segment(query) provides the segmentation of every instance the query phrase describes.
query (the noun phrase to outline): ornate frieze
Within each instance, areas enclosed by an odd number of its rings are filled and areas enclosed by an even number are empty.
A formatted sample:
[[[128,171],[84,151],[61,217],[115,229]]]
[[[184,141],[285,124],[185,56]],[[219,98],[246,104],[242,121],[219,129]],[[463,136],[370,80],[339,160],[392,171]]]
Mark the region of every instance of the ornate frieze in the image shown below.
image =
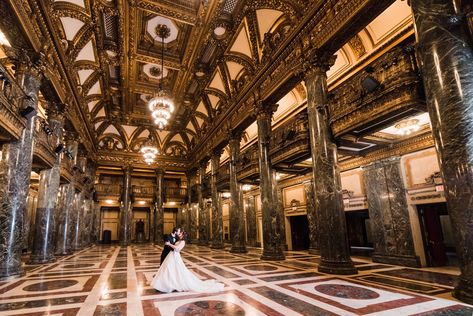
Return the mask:
[[[433,147],[434,143],[431,132],[429,130],[428,132],[411,138],[401,142],[393,144],[392,146],[387,147],[367,153],[366,155],[359,157],[352,158],[348,160],[339,163],[340,167],[342,171],[353,169],[370,163],[379,160],[388,158],[392,156],[399,156],[429,148]]]

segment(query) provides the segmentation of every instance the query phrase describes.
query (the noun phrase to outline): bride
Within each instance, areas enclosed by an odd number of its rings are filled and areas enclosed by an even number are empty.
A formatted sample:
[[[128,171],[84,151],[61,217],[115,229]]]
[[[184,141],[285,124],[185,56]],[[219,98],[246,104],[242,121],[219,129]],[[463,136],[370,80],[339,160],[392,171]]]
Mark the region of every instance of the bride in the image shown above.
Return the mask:
[[[210,280],[202,281],[192,272],[186,267],[181,257],[180,252],[185,247],[185,232],[181,231],[178,235],[179,240],[173,245],[167,241],[165,245],[172,247],[174,251],[171,251],[166,257],[164,261],[158,270],[150,285],[158,291],[168,293],[174,291],[208,292],[206,293],[223,291],[224,285],[225,284],[216,282],[216,280]]]

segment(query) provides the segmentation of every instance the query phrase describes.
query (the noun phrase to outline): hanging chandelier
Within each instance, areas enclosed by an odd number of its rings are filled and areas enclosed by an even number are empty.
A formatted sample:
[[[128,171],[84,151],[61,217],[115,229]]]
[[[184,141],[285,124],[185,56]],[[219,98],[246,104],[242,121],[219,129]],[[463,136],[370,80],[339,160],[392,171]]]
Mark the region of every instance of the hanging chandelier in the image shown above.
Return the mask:
[[[158,153],[158,149],[153,145],[153,141],[152,140],[151,135],[150,135],[141,148],[140,151],[143,154],[144,160],[148,165],[152,164],[156,158]]]
[[[398,134],[403,136],[407,136],[419,130],[420,128],[419,120],[417,119],[410,119],[401,122],[395,125]]]
[[[161,79],[159,85],[159,91],[153,98],[148,101],[148,106],[152,114],[152,118],[154,119],[154,123],[157,125],[158,129],[162,130],[167,124],[171,116],[171,114],[174,110],[174,106],[171,100],[166,95],[163,88],[164,74],[164,42],[165,38],[169,37],[170,33],[170,29],[164,24],[158,24],[156,28],[156,32],[161,39]]]

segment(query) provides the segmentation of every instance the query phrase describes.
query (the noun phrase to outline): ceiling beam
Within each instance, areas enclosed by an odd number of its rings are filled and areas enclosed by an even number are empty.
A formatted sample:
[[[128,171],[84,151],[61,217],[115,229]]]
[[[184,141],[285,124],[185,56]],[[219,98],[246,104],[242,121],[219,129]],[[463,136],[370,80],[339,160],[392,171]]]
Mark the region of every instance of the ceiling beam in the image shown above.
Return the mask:
[[[175,4],[172,5],[161,2],[142,0],[135,2],[135,7],[155,14],[167,17],[180,22],[194,26],[197,22],[197,13],[190,8],[182,6]]]
[[[159,65],[161,64],[161,58],[151,56],[142,54],[137,52],[134,56],[134,60],[145,63],[151,63]],[[170,60],[165,58],[164,63],[165,68],[173,69],[174,70],[178,70],[178,71],[182,69],[182,65],[178,59]]]

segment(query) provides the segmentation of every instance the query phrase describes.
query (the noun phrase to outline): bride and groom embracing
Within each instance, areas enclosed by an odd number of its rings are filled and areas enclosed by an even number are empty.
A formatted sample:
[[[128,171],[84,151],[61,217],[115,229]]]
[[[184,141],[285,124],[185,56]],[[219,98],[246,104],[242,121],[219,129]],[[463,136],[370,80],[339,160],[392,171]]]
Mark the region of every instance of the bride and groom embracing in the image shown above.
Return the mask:
[[[161,264],[159,269],[153,279],[150,285],[158,291],[168,293],[174,291],[183,292],[181,291],[202,292],[206,292],[206,293],[223,291],[224,284],[211,280],[202,281],[191,271],[187,268],[182,259],[180,253],[185,246],[186,242],[185,241],[186,233],[180,228],[174,228],[171,234],[165,240],[165,245],[161,257]]]

